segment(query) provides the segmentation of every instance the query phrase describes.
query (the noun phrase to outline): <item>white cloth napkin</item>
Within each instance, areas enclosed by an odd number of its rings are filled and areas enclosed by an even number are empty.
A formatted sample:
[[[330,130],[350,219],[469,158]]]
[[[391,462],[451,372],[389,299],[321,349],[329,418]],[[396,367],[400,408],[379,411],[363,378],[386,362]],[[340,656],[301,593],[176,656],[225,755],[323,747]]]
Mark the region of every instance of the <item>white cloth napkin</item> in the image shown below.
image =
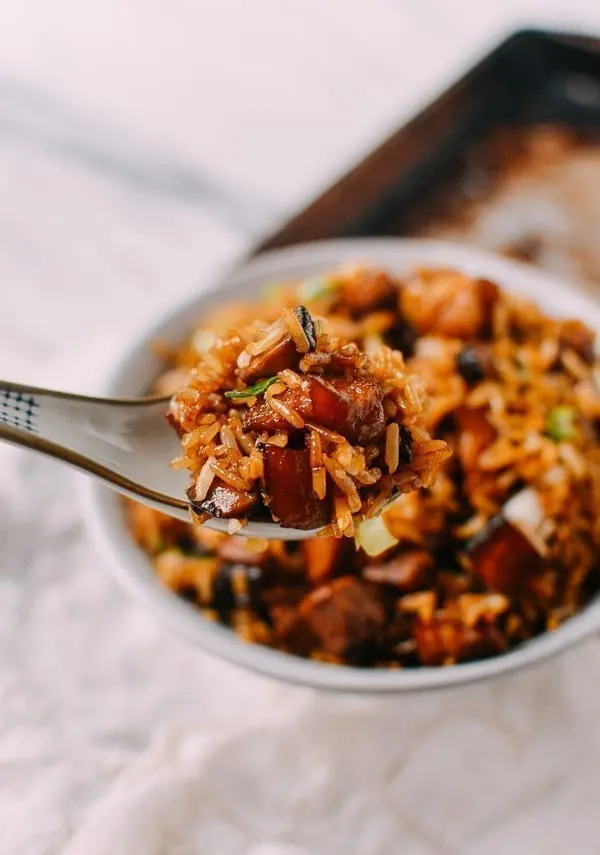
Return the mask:
[[[440,693],[376,699],[321,695],[278,687],[248,718],[239,706],[229,718],[170,728],[119,778],[72,839],[64,855],[333,855],[401,853],[405,855],[505,855],[597,852],[597,794],[600,777],[600,646],[596,639],[556,661],[488,683]]]

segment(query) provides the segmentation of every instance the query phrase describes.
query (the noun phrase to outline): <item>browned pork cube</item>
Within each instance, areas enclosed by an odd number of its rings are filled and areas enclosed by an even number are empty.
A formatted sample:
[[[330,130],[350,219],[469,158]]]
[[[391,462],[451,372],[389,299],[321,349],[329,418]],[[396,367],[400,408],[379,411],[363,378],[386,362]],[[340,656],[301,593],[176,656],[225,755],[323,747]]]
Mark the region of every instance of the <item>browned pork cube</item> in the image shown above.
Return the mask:
[[[406,317],[420,334],[433,334],[466,340],[487,337],[490,332],[493,310],[499,295],[497,286],[485,279],[473,279],[455,271],[437,270],[414,276],[405,286],[402,293],[402,308]]]
[[[363,445],[373,442],[381,437],[385,428],[385,416],[382,403],[382,393],[376,382],[368,378],[349,380],[342,378],[324,379],[312,376],[303,379],[300,386],[286,391],[277,398],[280,402],[296,411],[303,419],[339,433],[349,440]],[[291,429],[285,417],[270,407],[268,401],[261,399],[244,414],[244,426],[245,430],[266,431],[271,433]]]
[[[300,604],[299,612],[311,629],[319,638],[322,647],[331,654],[341,656],[349,651],[358,649],[367,642],[376,641],[382,632],[385,622],[385,610],[380,594],[376,587],[353,577],[342,577],[317,589],[305,597]]]
[[[282,526],[306,530],[322,527],[329,521],[331,512],[331,502],[329,498],[319,500],[312,488],[312,473],[309,452],[305,450],[297,450],[266,444],[262,447],[266,498],[269,509]]]
[[[212,484],[205,499],[200,502],[195,502],[195,485],[187,491],[190,503],[195,512],[200,514],[207,513],[214,517],[236,519],[246,517],[250,512],[256,503],[259,495],[255,492],[245,492],[225,483],[219,479],[215,479]]]

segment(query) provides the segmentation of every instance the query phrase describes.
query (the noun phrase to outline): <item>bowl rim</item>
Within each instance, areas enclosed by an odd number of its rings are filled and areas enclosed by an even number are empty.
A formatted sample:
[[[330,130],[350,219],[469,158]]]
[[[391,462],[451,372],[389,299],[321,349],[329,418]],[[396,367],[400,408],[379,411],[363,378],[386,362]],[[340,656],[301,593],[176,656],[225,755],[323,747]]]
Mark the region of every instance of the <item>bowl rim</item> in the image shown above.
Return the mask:
[[[328,690],[358,693],[397,693],[447,688],[498,676],[544,660],[571,647],[600,629],[600,596],[554,631],[547,632],[508,652],[489,659],[453,665],[446,668],[425,666],[413,669],[366,669],[316,662],[258,645],[242,643],[231,629],[205,619],[196,608],[176,596],[161,583],[148,560],[129,533],[119,496],[99,481],[80,474],[78,480],[85,521],[91,537],[122,586],[165,625],[213,655],[244,668],[284,682]],[[100,394],[119,396],[140,393],[140,384],[131,380],[143,363],[150,363],[148,342],[161,336],[175,340],[188,331],[204,306],[215,305],[247,288],[296,275],[305,275],[349,261],[364,261],[396,270],[418,266],[448,266],[498,281],[500,285],[532,297],[548,309],[580,318],[600,330],[600,306],[589,295],[545,272],[469,246],[434,240],[390,237],[386,238],[354,238],[313,242],[271,251],[242,262],[206,291],[188,299],[134,338],[104,377]]]

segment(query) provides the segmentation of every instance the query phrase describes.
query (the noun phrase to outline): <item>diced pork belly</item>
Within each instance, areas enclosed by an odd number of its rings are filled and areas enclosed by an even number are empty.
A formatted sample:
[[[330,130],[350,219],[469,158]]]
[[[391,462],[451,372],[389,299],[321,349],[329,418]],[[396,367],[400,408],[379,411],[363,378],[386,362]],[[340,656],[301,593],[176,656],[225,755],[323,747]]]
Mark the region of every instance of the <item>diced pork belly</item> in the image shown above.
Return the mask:
[[[305,450],[296,450],[267,444],[262,447],[266,498],[269,509],[282,526],[304,530],[310,530],[326,525],[331,515],[331,498],[318,499],[312,488],[312,472],[309,452]]]
[[[379,440],[385,429],[385,416],[382,403],[382,392],[375,381],[367,377],[350,380],[343,378],[324,379],[320,377],[305,377],[298,388],[292,388],[278,396],[278,400],[294,410],[304,419],[339,433],[352,442],[364,445]],[[261,399],[244,414],[244,426],[246,430],[274,432],[290,429],[290,425],[282,415],[271,408],[267,400]]]

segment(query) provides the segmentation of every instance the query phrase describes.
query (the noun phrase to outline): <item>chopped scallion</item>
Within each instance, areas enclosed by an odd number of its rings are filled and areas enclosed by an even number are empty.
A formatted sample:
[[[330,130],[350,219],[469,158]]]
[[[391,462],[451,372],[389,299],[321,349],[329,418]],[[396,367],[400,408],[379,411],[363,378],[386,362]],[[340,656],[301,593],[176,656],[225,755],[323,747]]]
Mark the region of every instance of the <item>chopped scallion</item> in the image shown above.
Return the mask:
[[[546,422],[545,433],[550,437],[557,442],[566,441],[573,438],[575,431],[575,420],[576,414],[572,407],[565,405],[559,405],[550,410],[547,416]]]
[[[327,296],[333,292],[336,288],[336,283],[333,279],[329,279],[319,275],[315,275],[306,279],[299,284],[297,291],[297,295],[302,301],[311,302]]]
[[[224,393],[226,397],[234,399],[240,399],[259,396],[263,394],[269,387],[271,385],[277,381],[277,376],[274,376],[260,381],[254,385],[249,387],[245,390],[231,390]]]

